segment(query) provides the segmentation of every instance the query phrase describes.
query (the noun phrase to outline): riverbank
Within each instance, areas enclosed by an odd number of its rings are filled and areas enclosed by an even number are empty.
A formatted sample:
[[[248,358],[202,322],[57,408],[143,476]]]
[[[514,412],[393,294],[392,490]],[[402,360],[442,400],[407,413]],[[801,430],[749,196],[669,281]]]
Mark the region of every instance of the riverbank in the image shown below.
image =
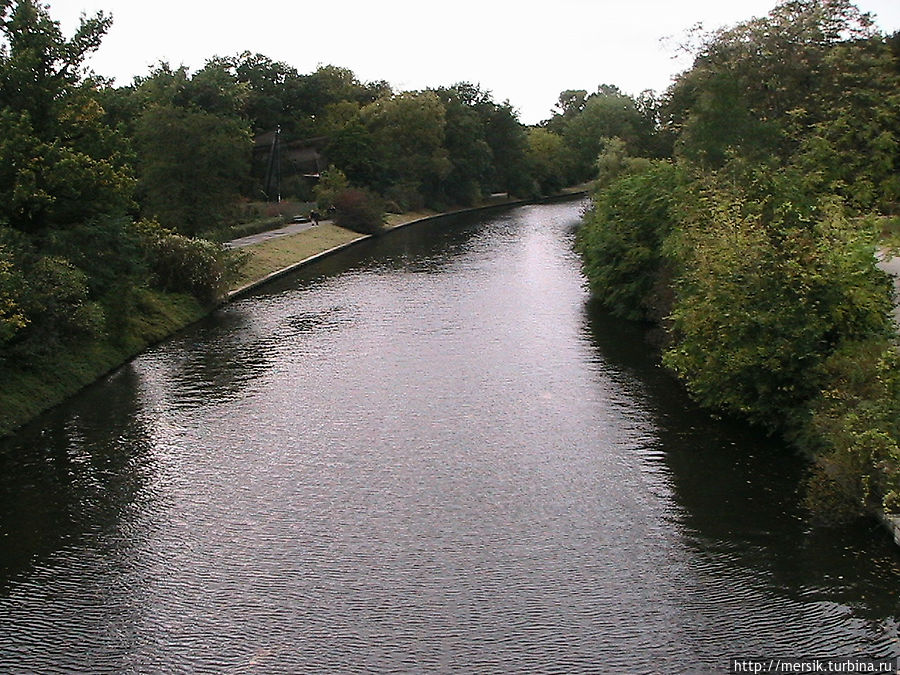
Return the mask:
[[[147,290],[140,294],[138,301],[138,312],[129,318],[119,337],[88,340],[80,343],[66,345],[64,350],[54,350],[43,356],[38,364],[32,367],[4,368],[2,372],[3,386],[0,390],[0,437],[6,436],[42,413],[61,403],[98,379],[122,366],[150,346],[160,342],[207,315],[213,308],[201,304],[192,296],[180,294],[165,294]]]
[[[258,242],[241,247],[249,256],[239,280],[223,299],[222,303],[228,302],[288,273],[374,236],[370,234],[360,234],[340,227],[327,220],[313,227],[275,237],[267,236],[263,233]],[[434,211],[419,211],[400,214],[388,214],[385,224],[385,233],[418,223],[469,212],[486,211],[530,203],[526,200],[505,199],[477,206],[440,212]],[[557,198],[572,198],[585,193],[580,191],[572,191]]]
[[[293,234],[263,238],[257,243],[242,247],[248,258],[241,275],[219,302],[205,305],[186,295],[156,293],[148,291],[141,296],[139,313],[131,318],[121,338],[96,340],[65,346],[65,350],[49,354],[38,367],[27,369],[7,369],[3,374],[4,385],[0,393],[0,437],[5,436],[77,393],[87,386],[125,364],[149,347],[161,342],[225,304],[276,278],[372,237],[341,228],[327,220],[318,225]],[[503,199],[473,207],[442,212],[424,211],[388,215],[385,226],[387,231],[465,212],[486,211],[530,203],[526,200]],[[585,194],[587,188],[580,186],[548,199],[569,199]]]

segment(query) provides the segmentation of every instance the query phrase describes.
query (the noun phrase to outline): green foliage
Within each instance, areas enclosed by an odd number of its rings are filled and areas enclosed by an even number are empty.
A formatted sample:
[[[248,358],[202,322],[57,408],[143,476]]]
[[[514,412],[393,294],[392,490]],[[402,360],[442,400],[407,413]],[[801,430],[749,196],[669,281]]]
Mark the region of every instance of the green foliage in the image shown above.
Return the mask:
[[[527,135],[528,140],[527,155],[531,174],[538,184],[542,194],[552,194],[561,190],[567,183],[567,179],[570,172],[570,155],[564,141],[560,136],[545,128],[536,127],[528,130]]]
[[[239,117],[209,111],[191,105],[185,107],[171,103],[162,102],[149,104],[137,124],[135,142],[140,157],[138,190],[143,213],[156,218],[165,226],[189,235],[221,226],[227,215],[232,213],[240,195],[240,189],[249,174],[251,142],[246,121]]]
[[[602,149],[605,138],[618,137],[624,141],[630,155],[640,155],[640,138],[644,120],[633,99],[616,91],[595,95],[588,99],[582,111],[568,123],[563,133],[565,140],[573,152],[576,177],[583,180],[592,177],[596,159]]]
[[[112,20],[101,13],[89,18],[83,17],[74,35],[69,40],[63,37],[58,22],[52,20],[44,6],[32,0],[6,0],[0,4],[0,31],[6,41],[0,48],[0,106],[26,114],[37,135],[43,138],[54,136],[54,128],[58,122],[58,111],[82,85],[82,64],[89,54],[97,49]]]
[[[378,184],[381,180],[375,139],[359,117],[359,109],[348,103],[355,110],[355,116],[339,126],[335,124],[331,129],[325,154],[331,165],[340,169],[352,181],[357,184]]]
[[[800,139],[797,151],[792,160],[806,176],[812,188],[842,195],[852,205],[863,210],[875,208],[890,210],[900,199],[900,144],[900,63],[885,38],[873,38],[835,45],[823,59],[830,76],[821,83],[819,97],[827,102],[826,114],[820,119],[812,118],[803,111],[793,111],[794,135]]]
[[[328,105],[344,101],[350,101],[359,104],[368,104],[380,98],[390,96],[390,89],[385,83],[381,82],[368,85],[361,83],[350,69],[340,67],[332,65],[321,65],[312,73],[303,78],[302,99],[305,113],[310,114],[316,114],[325,109]]]
[[[537,187],[529,172],[527,156],[528,141],[525,130],[519,122],[515,111],[508,102],[502,104],[487,104],[483,113],[485,121],[485,138],[493,157],[493,174],[490,180],[490,192],[504,192],[523,197],[531,197],[536,195]]]
[[[441,181],[447,177],[452,167],[444,144],[446,120],[446,111],[437,95],[432,92],[407,92],[390,98],[381,99],[363,108],[362,116],[380,151],[379,165],[384,173],[384,181],[388,184],[402,183],[415,184],[427,203],[439,197]]]
[[[273,130],[280,126],[286,135],[290,136],[297,132],[301,122],[297,118],[296,112],[303,104],[303,81],[296,69],[282,62],[275,61],[259,53],[244,52],[237,56],[210,60],[209,65],[233,75],[235,81],[242,84],[246,93],[246,101],[243,107],[247,115],[252,121],[254,132],[258,133]]]
[[[486,120],[493,107],[488,94],[480,90],[477,86],[460,82],[452,87],[435,89],[434,93],[439,97],[445,108],[445,137],[444,141],[451,167],[441,184],[442,197],[450,203],[468,206],[474,204],[490,186],[493,169],[493,151],[487,140]]]
[[[97,102],[92,82],[81,80],[81,63],[96,48],[110,22],[101,15],[91,19],[83,19],[75,35],[67,40],[62,36],[57,22],[51,21],[44,6],[25,0],[13,6],[9,1],[0,6],[0,29],[7,44],[0,48],[0,221],[23,231],[35,232],[112,212],[122,212],[129,207],[132,182],[129,169],[123,164],[123,144],[103,121],[103,111]]]
[[[665,354],[665,363],[683,378],[694,397],[704,406],[743,416],[755,423],[774,428],[794,427],[822,383],[819,367],[843,341],[890,334],[890,283],[875,265],[873,238],[848,220],[839,204],[828,202],[812,207],[790,198],[796,175],[769,182],[763,197],[749,198],[737,188],[710,183],[697,189],[681,210],[681,225],[668,244],[668,251],[678,268],[676,303],[672,315],[676,344]]]
[[[133,286],[142,284],[147,272],[142,263],[141,240],[133,222],[129,218],[110,216],[91,221],[76,223],[66,228],[50,232],[44,243],[44,249],[53,254],[65,256],[80,269],[89,273],[87,280],[90,296],[97,298],[126,295]]]
[[[16,267],[12,258],[7,252],[4,245],[0,243],[0,346],[8,342],[17,332],[28,324],[28,320],[20,304],[20,293],[25,283],[20,271]]]
[[[560,94],[556,113],[545,123],[546,129],[563,137],[568,149],[566,182],[583,181],[595,176],[597,156],[608,152],[610,140],[616,138],[623,156],[661,159],[671,157],[673,140],[671,132],[662,128],[660,115],[661,103],[651,90],[646,90],[636,98],[625,94],[614,85],[600,85],[595,93],[589,95],[583,90],[567,90]]]
[[[675,225],[674,208],[678,201],[685,179],[682,171],[668,162],[656,161],[640,172],[623,176],[595,195],[593,207],[585,214],[583,225],[578,234],[577,245],[583,261],[583,268],[595,296],[615,315],[633,319],[645,319],[665,312],[665,302],[659,294],[660,286],[665,270],[662,242]]]
[[[599,139],[599,124],[612,119],[629,131],[626,119],[598,111],[586,141],[602,144],[597,164],[599,189],[577,240],[593,291],[619,315],[638,316],[656,300],[667,276],[675,296],[664,324],[670,343],[663,359],[702,405],[781,432],[816,459],[807,499],[820,515],[836,519],[878,508],[900,511],[900,379],[890,280],[875,267],[875,244],[890,229],[889,218],[850,217],[868,209],[895,210],[900,192],[897,168],[900,163],[900,51],[897,39],[874,35],[870,19],[846,0],[786,0],[765,16],[704,36],[693,67],[676,80],[662,106],[650,97],[638,103],[644,119],[662,121],[677,137],[678,164],[694,173],[662,210],[646,170],[629,157],[637,144],[628,139]],[[564,91],[557,115],[547,125],[572,136],[587,127],[592,99],[607,105],[621,94],[610,89],[599,97]]]
[[[137,87],[135,94],[145,107],[153,105],[166,105],[184,109],[204,111],[213,115],[236,117],[243,113],[249,93],[247,85],[237,80],[236,76],[220,61],[212,59],[203,68],[192,75],[184,65],[174,70],[167,62],[161,62],[145,77],[136,78]]]
[[[347,177],[341,170],[334,167],[331,167],[322,173],[319,181],[314,189],[317,206],[324,211],[329,211],[335,204],[336,199],[339,194],[350,187]]]
[[[873,35],[871,19],[846,0],[790,0],[777,5],[768,15],[704,37],[692,69],[680,76],[669,92],[665,115],[680,132],[677,149],[683,157],[706,168],[720,168],[734,156],[754,161],[788,163],[800,151],[799,161],[810,177],[819,179],[816,189],[839,193],[853,203],[868,207],[877,202],[880,191],[894,192],[898,186],[889,178],[897,157],[896,136],[898,130],[897,95],[900,73],[892,63],[895,59],[884,39]]]
[[[55,346],[57,341],[72,338],[97,337],[105,332],[105,313],[98,303],[90,299],[87,275],[65,258],[56,256],[41,256],[28,270],[27,283],[22,297],[23,309],[31,321],[24,332],[30,341],[27,350],[42,352]]]
[[[380,199],[367,191],[355,188],[346,188],[336,195],[334,201],[334,220],[337,225],[358,232],[366,234],[377,234],[382,231],[384,220],[384,208]]]
[[[548,123],[552,130],[559,133],[566,128],[569,123],[583,111],[587,102],[588,94],[587,90],[564,90],[559,95],[555,108],[554,115]]]
[[[146,257],[146,263],[152,272],[155,286],[161,290],[179,293],[189,293],[202,302],[207,303],[216,301],[227,291],[231,282],[236,279],[243,260],[239,255],[231,252],[221,245],[210,241],[188,237],[167,229],[152,221],[141,221],[138,227]]]
[[[618,137],[602,139],[601,151],[596,161],[596,172],[597,176],[593,184],[595,189],[602,189],[609,185],[620,176],[628,174],[640,173],[647,170],[652,166],[654,161],[643,157],[632,157],[628,155],[625,142]]]
[[[859,513],[874,507],[900,513],[900,353],[886,340],[870,339],[845,343],[822,365],[822,378],[827,384],[812,404],[813,414],[802,438],[817,455],[813,489],[809,497],[818,504],[829,499],[845,504],[844,512]]]

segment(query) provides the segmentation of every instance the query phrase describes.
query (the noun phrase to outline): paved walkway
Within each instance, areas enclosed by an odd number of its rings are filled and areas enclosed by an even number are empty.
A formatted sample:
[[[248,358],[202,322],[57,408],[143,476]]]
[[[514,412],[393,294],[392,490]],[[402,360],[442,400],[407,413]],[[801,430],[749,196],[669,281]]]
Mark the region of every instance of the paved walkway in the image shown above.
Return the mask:
[[[294,234],[307,230],[316,226],[310,222],[306,222],[287,225],[278,229],[266,231],[244,237],[227,242],[225,246],[229,248],[239,248],[259,243],[271,239]],[[320,224],[330,223],[330,220],[321,220]]]

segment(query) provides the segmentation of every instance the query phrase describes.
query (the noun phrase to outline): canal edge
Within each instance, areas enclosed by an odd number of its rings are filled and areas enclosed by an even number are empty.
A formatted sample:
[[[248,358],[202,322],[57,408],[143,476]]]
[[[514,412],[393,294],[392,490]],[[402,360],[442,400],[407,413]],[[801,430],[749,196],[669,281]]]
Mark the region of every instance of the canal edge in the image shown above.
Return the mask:
[[[306,265],[350,247],[362,241],[372,238],[372,234],[364,234],[350,241],[320,252],[272,272],[259,279],[248,283],[236,289],[227,292],[223,298],[217,304],[218,308],[282,276],[286,275]]]
[[[215,305],[214,309],[225,306],[229,303],[246,295],[270,282],[326,257],[334,254],[376,236],[371,234],[363,234],[350,241],[320,252],[272,272],[261,278],[248,283],[236,289],[227,292]],[[382,235],[413,225],[467,213],[484,212],[537,203],[548,203],[578,198],[587,194],[588,190],[581,190],[573,192],[557,195],[537,200],[512,200],[499,203],[464,208],[429,215],[403,222],[385,229]]]

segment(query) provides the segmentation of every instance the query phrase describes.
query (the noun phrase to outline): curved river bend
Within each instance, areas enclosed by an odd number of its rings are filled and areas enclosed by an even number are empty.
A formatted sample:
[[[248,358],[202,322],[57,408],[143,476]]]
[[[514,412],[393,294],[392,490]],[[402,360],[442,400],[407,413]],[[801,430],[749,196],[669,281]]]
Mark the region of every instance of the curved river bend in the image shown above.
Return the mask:
[[[399,231],[332,257],[230,306],[144,355],[0,445],[0,671],[18,673],[256,673],[339,672],[660,673],[726,672],[730,657],[900,656],[900,554],[872,522],[835,529],[812,528],[797,503],[803,468],[772,441],[697,413],[656,364],[638,328],[604,316],[589,302],[571,242],[582,204],[571,202],[445,219]]]

